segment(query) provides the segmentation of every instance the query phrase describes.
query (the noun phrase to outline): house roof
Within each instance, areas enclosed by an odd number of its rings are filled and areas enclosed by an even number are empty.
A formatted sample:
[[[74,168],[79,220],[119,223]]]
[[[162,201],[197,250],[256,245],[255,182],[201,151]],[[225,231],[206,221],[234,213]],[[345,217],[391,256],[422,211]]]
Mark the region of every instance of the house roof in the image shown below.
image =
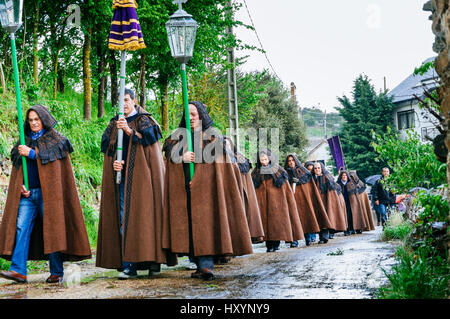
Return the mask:
[[[389,96],[394,96],[393,102],[394,104],[415,99],[413,95],[415,94],[419,97],[424,97],[424,88],[428,91],[435,89],[438,86],[439,78],[434,68],[432,68],[422,75],[417,74],[417,75],[412,74],[409,76],[396,87],[387,94]],[[430,62],[436,59],[436,57],[432,57],[424,61],[424,63]]]

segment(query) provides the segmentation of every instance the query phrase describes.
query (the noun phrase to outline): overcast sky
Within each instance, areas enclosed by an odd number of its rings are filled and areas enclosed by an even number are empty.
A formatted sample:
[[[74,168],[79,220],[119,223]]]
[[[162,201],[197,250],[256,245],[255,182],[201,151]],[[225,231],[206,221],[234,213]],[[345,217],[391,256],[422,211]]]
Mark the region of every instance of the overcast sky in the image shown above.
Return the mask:
[[[336,97],[345,95],[350,96],[353,82],[359,74],[364,73],[370,78],[377,92],[383,88],[383,77],[386,76],[387,88],[392,90],[426,59],[437,55],[431,50],[434,39],[431,29],[430,13],[422,10],[425,0],[323,0],[319,1],[293,0],[246,0],[248,8],[263,46],[276,73],[287,87],[293,81],[297,88],[297,98],[301,107],[319,106],[331,113],[339,104]],[[244,71],[261,70],[270,66],[263,54],[258,52],[239,52],[235,55],[251,54],[248,62],[240,68]],[[236,35],[246,43],[259,46],[255,33],[243,28],[235,28]],[[251,26],[250,18],[244,5],[235,18]],[[243,4],[244,0],[234,0]]]

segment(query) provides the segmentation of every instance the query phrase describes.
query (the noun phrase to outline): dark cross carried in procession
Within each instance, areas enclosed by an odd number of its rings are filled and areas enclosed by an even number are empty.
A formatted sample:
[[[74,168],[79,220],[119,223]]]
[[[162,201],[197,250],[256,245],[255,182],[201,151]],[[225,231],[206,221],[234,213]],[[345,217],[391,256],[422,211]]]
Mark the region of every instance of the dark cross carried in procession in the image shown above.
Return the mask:
[[[114,13],[111,25],[108,47],[113,50],[121,50],[120,78],[119,101],[119,119],[124,118],[124,103],[125,81],[126,55],[126,51],[132,51],[142,49],[146,47],[143,38],[143,36],[136,12],[137,4],[135,0],[113,0],[113,5]],[[123,140],[123,129],[118,129],[117,146],[117,161],[122,162]],[[121,179],[121,172],[117,172],[116,179],[116,183],[120,185]]]

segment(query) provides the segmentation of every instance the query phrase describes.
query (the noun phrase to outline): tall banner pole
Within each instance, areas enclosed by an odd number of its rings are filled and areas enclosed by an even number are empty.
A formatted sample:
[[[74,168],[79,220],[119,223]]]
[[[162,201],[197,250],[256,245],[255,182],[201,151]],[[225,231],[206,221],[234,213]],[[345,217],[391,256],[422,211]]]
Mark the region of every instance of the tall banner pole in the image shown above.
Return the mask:
[[[119,108],[118,119],[125,118],[124,113],[124,103],[125,81],[126,59],[126,51],[122,49],[121,53],[120,76],[119,102]],[[123,154],[123,130],[118,128],[117,147],[117,161],[122,162]],[[116,176],[116,184],[121,184],[121,172],[119,171]]]

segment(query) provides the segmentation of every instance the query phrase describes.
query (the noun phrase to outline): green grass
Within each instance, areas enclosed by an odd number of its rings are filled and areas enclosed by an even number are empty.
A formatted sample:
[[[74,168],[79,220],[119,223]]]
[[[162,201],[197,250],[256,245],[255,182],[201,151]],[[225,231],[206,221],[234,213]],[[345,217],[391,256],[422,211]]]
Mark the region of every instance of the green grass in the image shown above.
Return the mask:
[[[335,252],[330,252],[326,254],[329,256],[336,256],[343,255],[344,251],[342,249],[338,248]]]
[[[385,241],[394,240],[398,240],[402,241],[406,240],[412,231],[413,227],[412,223],[408,220],[404,220],[400,212],[393,212],[389,218],[386,222],[385,227],[382,234],[381,239]]]
[[[10,262],[4,259],[0,258],[0,270],[9,270],[10,264]]]
[[[449,264],[444,260],[435,260],[432,258],[421,258],[404,247],[398,247],[396,255],[397,264],[393,266],[390,272],[383,270],[390,282],[388,286],[380,288],[376,296],[380,299],[441,299],[448,298],[450,290],[448,283],[450,278],[449,271]]]

